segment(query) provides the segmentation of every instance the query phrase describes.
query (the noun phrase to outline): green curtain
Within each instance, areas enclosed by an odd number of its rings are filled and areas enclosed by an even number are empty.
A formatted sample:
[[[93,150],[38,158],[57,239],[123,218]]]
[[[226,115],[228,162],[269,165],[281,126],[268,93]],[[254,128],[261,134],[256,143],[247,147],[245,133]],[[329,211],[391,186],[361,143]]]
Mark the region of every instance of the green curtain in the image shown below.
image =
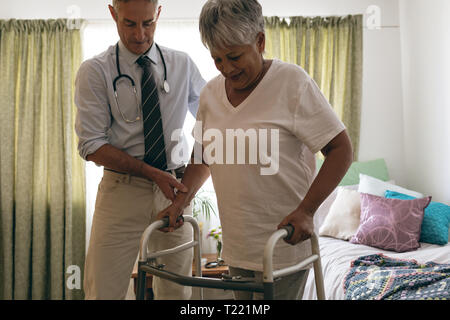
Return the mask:
[[[266,59],[277,58],[286,62],[297,64],[307,71],[316,82],[340,118],[347,127],[354,148],[354,161],[358,159],[362,94],[363,37],[363,15],[340,17],[291,17],[289,25],[286,20],[275,17],[266,17]]]
[[[83,292],[77,288],[79,275],[82,281],[85,249],[85,200],[84,165],[77,152],[77,140],[74,132],[75,110],[73,95],[75,74],[81,63],[81,52],[80,29],[74,29],[73,21],[61,20],[14,20],[0,20],[0,102],[1,106],[0,131],[0,299],[83,299]]]

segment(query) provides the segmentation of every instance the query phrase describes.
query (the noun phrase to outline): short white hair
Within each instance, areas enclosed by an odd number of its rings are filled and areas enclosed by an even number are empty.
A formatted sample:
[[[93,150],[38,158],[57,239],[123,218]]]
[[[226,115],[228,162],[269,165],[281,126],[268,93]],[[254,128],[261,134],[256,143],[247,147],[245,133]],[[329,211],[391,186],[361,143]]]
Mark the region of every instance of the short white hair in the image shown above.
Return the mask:
[[[261,6],[257,0],[208,0],[203,7],[200,15],[199,26],[202,42],[208,49],[221,48],[228,46],[233,46],[248,45],[254,43],[258,34],[264,31],[264,19]]]
[[[122,2],[128,2],[132,0],[113,0],[113,6],[115,10],[118,10],[119,6],[119,3]],[[153,3],[155,6],[156,7],[158,6],[158,2],[160,1],[157,0],[146,0],[149,2]]]

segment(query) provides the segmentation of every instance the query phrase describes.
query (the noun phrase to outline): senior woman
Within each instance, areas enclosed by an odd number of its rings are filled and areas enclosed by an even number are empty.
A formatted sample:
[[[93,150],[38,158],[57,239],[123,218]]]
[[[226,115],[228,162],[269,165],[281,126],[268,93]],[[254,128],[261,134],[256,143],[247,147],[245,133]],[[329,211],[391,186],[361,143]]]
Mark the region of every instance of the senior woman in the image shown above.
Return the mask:
[[[295,264],[310,253],[307,241],[297,244],[309,238],[313,232],[313,217],[316,210],[342,179],[352,162],[352,147],[346,130],[315,83],[301,67],[278,60],[266,60],[263,56],[265,48],[264,20],[260,4],[255,0],[209,0],[203,7],[200,18],[200,31],[203,42],[209,50],[217,68],[222,73],[209,82],[201,93],[197,122],[204,134],[202,139],[196,139],[203,149],[202,157],[187,167],[182,183],[190,189],[187,193],[178,193],[172,205],[160,213],[160,217],[170,216],[170,226],[162,231],[172,231],[183,224],[175,220],[211,174],[217,197],[223,240],[223,257],[229,266],[231,274],[262,279],[262,259],[264,246],[271,234],[282,226],[290,224],[296,229],[290,240],[278,244],[275,250],[274,268],[282,268]],[[308,271],[304,270],[280,280],[275,288],[275,299],[301,299]],[[312,155],[321,151],[325,157],[324,163],[316,177]],[[236,290],[235,299],[260,299],[261,295]],[[275,163],[271,172],[265,171],[269,159]],[[251,155],[256,149],[260,152],[258,158]],[[264,149],[272,150],[270,157]],[[234,140],[229,138],[231,133],[235,133]],[[238,132],[246,134],[240,138]]]

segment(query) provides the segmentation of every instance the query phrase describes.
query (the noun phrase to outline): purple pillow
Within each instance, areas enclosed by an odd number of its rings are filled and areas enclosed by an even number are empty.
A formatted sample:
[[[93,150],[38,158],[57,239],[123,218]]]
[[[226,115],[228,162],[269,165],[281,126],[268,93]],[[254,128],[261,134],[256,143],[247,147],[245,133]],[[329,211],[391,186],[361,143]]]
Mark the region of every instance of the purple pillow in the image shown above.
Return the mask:
[[[387,250],[399,252],[403,252],[415,250],[420,247],[419,241],[420,237],[421,227],[424,215],[424,210],[430,203],[431,197],[419,199],[409,200],[389,199],[382,197],[361,193],[361,208],[360,225],[356,233],[349,242],[356,244],[362,244]]]

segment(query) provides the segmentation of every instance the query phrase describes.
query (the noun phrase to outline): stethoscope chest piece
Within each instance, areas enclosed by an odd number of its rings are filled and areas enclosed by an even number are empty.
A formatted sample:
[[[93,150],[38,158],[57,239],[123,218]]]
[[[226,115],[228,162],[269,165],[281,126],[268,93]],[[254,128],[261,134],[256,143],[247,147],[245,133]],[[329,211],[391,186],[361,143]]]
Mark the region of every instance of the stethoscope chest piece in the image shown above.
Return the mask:
[[[170,88],[169,84],[167,80],[164,80],[163,87],[164,88],[162,88],[164,92],[168,94],[169,92],[170,94]]]

